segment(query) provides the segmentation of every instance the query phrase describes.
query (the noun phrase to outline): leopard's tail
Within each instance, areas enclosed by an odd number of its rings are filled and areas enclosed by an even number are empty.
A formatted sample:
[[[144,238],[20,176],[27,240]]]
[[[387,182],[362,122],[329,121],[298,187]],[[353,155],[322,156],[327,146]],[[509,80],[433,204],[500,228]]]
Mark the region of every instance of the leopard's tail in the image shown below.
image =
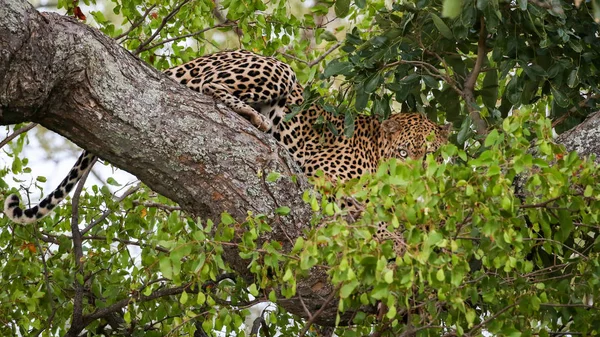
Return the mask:
[[[86,171],[90,169],[97,156],[88,151],[84,151],[79,158],[68,174],[54,191],[48,195],[35,206],[24,210],[20,206],[20,197],[16,194],[11,195],[6,198],[4,206],[4,212],[12,222],[24,224],[31,223],[36,221],[51,213],[51,212],[70,192]]]

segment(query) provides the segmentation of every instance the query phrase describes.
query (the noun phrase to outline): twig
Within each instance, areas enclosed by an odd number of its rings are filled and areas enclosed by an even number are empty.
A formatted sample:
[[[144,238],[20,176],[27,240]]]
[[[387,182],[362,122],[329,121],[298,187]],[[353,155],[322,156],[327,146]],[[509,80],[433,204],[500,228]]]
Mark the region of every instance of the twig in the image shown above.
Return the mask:
[[[203,33],[209,30],[217,28],[233,26],[238,26],[230,21],[226,22],[222,23],[211,27],[205,28],[195,32],[163,40],[163,41],[154,44],[150,46],[147,46],[143,48],[137,47],[135,54],[137,54],[149,50],[173,41],[198,35]]]
[[[158,246],[153,246],[145,244],[140,243],[140,242],[122,239],[116,238],[111,238],[110,240],[114,242],[117,242],[128,245],[133,245],[141,247],[147,246],[152,248],[156,250],[157,251],[169,254],[171,252],[167,249],[163,247],[156,245]],[[83,241],[84,240],[97,240],[106,242],[107,238],[108,237],[96,235],[92,235],[90,236],[82,236]]]
[[[160,32],[165,26],[169,20],[173,18],[181,9],[184,5],[190,2],[192,0],[184,0],[177,6],[165,17],[163,19],[160,25],[152,35],[138,46],[138,48],[132,54],[137,55],[142,52],[143,48],[145,47],[153,41]]]
[[[531,241],[548,242],[552,243],[557,244],[574,253],[582,258],[586,261],[590,259],[589,257],[573,248],[559,241],[553,239],[545,238],[523,238],[523,241]]]
[[[85,234],[95,226],[106,219],[109,215],[113,213],[114,212],[110,209],[109,209],[102,213],[100,217],[91,223],[85,228],[81,231],[81,235]],[[120,197],[116,199],[116,203],[123,201],[125,198],[134,193],[140,188],[141,184],[137,184],[137,185],[132,187],[128,190]]]
[[[535,204],[528,204],[519,206],[519,208],[527,209],[528,208],[546,208],[548,204],[553,202],[564,197],[561,195],[547,200],[546,201]]]
[[[19,135],[28,131],[32,129],[39,124],[36,123],[31,123],[15,131],[10,135],[0,142],[0,148],[1,148],[7,144]]]
[[[81,275],[83,279],[84,272],[83,259],[83,245],[82,234],[79,229],[79,213],[78,209],[79,201],[82,190],[91,168],[97,159],[94,159],[80,180],[75,190],[72,200],[72,212],[71,227],[74,259],[77,267],[76,276],[74,279],[74,284],[75,294],[73,300],[73,312],[71,326],[67,333],[67,336],[78,336],[80,332],[84,329],[87,324],[84,324],[83,313],[84,286],[78,279],[77,275]]]
[[[312,67],[320,62],[328,55],[338,48],[342,45],[343,41],[338,41],[336,44],[331,47],[324,53],[318,57],[314,60],[309,63],[308,64],[309,67]]]
[[[592,305],[580,304],[570,304],[552,303],[540,303],[540,306],[555,307],[569,307],[582,308],[598,310],[600,309],[599,307],[596,307]]]
[[[114,40],[117,40],[129,35],[129,33],[139,26],[140,24],[144,22],[146,18],[149,14],[156,6],[156,4],[154,4],[151,6],[145,11],[140,20],[131,25],[129,29],[125,32],[115,37],[114,36]]]
[[[470,331],[465,335],[470,336],[474,335],[475,332],[483,327],[490,322],[495,319],[502,314],[517,305],[517,303],[509,305],[501,310],[477,325],[470,330]]]
[[[338,285],[335,290],[333,290],[318,310],[312,315],[311,316],[308,312],[309,318],[308,320],[301,331],[299,335],[299,337],[304,337],[309,329],[315,321],[326,308],[327,306],[335,297],[340,288],[340,285]]]
[[[96,319],[101,318],[126,306],[131,302],[135,300],[136,303],[140,303],[149,301],[163,297],[181,294],[184,291],[190,287],[192,283],[187,284],[173,288],[165,288],[157,290],[153,292],[147,296],[136,293],[130,297],[121,300],[113,304],[103,308],[98,309],[88,315],[84,316],[83,321],[88,324],[92,321]]]
[[[568,110],[567,113],[556,119],[552,122],[552,128],[556,128],[555,127],[563,122],[574,113],[577,112],[578,107],[579,108],[583,108],[591,99],[596,99],[600,97],[600,95],[589,95],[589,96],[581,101],[575,106]]]
[[[35,238],[36,242],[36,246],[40,253],[40,255],[43,266],[44,281],[46,289],[46,295],[49,299],[51,310],[52,311],[50,315],[46,321],[46,328],[43,328],[36,333],[35,336],[39,336],[43,331],[50,328],[54,317],[56,312],[55,307],[55,302],[53,296],[54,295],[52,289],[50,285],[50,280],[48,268],[45,256],[45,252],[43,251],[43,247],[41,246],[39,237],[37,235]],[[34,226],[36,232],[39,230]]]
[[[301,63],[305,64],[309,68],[314,66],[321,62],[322,60],[338,48],[343,44],[343,41],[340,41],[331,47],[321,55],[312,61],[310,62],[300,59],[290,54],[284,52],[278,51],[279,54],[285,56],[283,57],[289,58]]]

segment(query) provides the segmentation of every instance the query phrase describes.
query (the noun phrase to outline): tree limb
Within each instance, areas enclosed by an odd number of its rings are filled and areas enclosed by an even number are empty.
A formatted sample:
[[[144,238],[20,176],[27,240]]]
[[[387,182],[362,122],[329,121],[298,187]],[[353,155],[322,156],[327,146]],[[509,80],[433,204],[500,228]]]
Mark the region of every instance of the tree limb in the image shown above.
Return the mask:
[[[155,191],[177,202],[183,210],[195,217],[218,220],[224,211],[241,223],[247,218],[249,209],[255,214],[265,214],[273,230],[258,238],[258,246],[269,240],[281,241],[285,250],[291,250],[293,242],[311,222],[312,210],[302,199],[302,194],[309,186],[295,163],[284,149],[271,137],[261,132],[227,108],[216,108],[212,98],[199,94],[169,79],[141,61],[97,30],[55,13],[39,13],[24,0],[0,0],[0,94],[0,126],[32,121],[60,134],[112,164],[133,174]],[[314,292],[313,285],[328,284],[326,270],[319,268],[306,278],[298,281],[297,290],[310,308],[320,307],[333,290],[330,286],[320,287]],[[240,258],[237,243],[224,246],[223,259],[241,278],[252,279],[247,260]],[[333,325],[337,313],[336,300],[332,302],[314,322],[323,325]],[[286,311],[305,317],[298,298],[281,298],[278,302]],[[280,216],[273,213],[277,205],[286,205],[292,210],[288,216]],[[264,182],[264,177],[271,172],[280,172],[282,177],[275,182]],[[242,233],[237,233],[236,243]]]

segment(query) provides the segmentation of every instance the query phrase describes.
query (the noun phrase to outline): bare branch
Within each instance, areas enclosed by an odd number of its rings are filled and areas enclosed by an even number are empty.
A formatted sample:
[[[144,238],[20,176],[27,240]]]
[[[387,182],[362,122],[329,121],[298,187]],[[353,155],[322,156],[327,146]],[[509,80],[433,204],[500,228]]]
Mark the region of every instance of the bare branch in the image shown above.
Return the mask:
[[[341,284],[337,286],[335,290],[331,292],[323,304],[314,314],[310,315],[308,320],[305,324],[299,335],[299,337],[304,337],[309,329],[315,321],[324,310],[327,306],[335,297],[338,293],[339,289],[341,288]],[[301,295],[299,293],[299,299]]]
[[[139,303],[145,302],[157,299],[163,297],[181,294],[185,290],[189,289],[192,284],[190,283],[178,287],[170,288],[165,288],[157,290],[153,292],[148,296],[137,294],[135,294],[131,297],[126,298],[106,307],[99,309],[90,314],[83,317],[83,320],[86,325],[96,319],[104,317],[107,315],[117,311],[126,306],[132,301]]]
[[[87,324],[84,324],[83,311],[84,285],[80,281],[78,276],[81,276],[81,280],[83,280],[84,267],[83,264],[83,245],[82,234],[79,229],[79,213],[78,208],[80,196],[90,171],[90,168],[84,173],[76,188],[72,200],[72,212],[71,227],[74,259],[77,267],[76,275],[74,278],[74,284],[75,294],[73,300],[73,313],[71,326],[67,333],[67,336],[78,336],[80,332],[84,329]],[[89,168],[93,167],[95,160],[90,163]]]
[[[226,22],[222,23],[211,27],[205,28],[195,32],[167,39],[152,45],[136,50],[136,54],[158,47],[170,42],[198,35],[210,30],[217,28],[233,26],[238,26],[230,21]]]
[[[10,135],[0,142],[0,148],[1,148],[17,137],[19,135],[28,131],[32,129],[39,124],[35,123],[30,123],[25,126],[15,131]]]
[[[495,314],[489,317],[484,321],[480,323],[471,329],[467,334],[467,335],[471,336],[475,334],[478,330],[482,329],[486,325],[504,313],[517,305],[517,303],[508,306],[495,313]]]
[[[142,23],[144,22],[146,18],[149,14],[156,6],[156,4],[154,4],[147,9],[139,20],[131,25],[129,29],[123,33],[113,38],[116,40],[118,40],[129,35],[129,33],[135,29]]]
[[[109,215],[113,213],[113,210],[109,209],[102,213],[102,214],[99,218],[95,220],[87,226],[81,231],[81,235],[85,234],[95,226],[105,220]],[[138,184],[132,187],[115,200],[118,203],[122,201],[130,195],[138,191],[142,184]]]
[[[192,0],[184,0],[177,6],[166,16],[163,19],[160,25],[152,35],[138,46],[138,48],[132,53],[136,55],[142,52],[144,48],[145,47],[153,41],[166,25],[168,22],[170,20],[180,11],[183,6],[191,1]]]

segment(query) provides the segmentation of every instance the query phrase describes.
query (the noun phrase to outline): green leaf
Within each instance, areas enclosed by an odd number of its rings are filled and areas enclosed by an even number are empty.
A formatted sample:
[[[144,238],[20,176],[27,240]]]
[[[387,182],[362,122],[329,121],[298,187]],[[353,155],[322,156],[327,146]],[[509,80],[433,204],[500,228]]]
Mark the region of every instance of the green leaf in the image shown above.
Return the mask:
[[[591,185],[587,185],[584,192],[584,196],[588,198],[592,196],[593,192],[593,189]]]
[[[535,64],[530,66],[530,65],[523,64],[522,66],[526,74],[533,80],[538,80],[539,78],[548,76],[548,75],[544,69],[539,65]]]
[[[345,115],[344,124],[344,135],[349,138],[351,138],[354,133],[355,124],[354,123],[355,119],[353,114],[348,113]]]
[[[371,93],[375,91],[379,86],[383,79],[381,75],[377,73],[375,73],[367,79],[364,89],[366,93]]]
[[[435,26],[442,35],[443,36],[448,39],[452,39],[454,38],[451,30],[450,29],[444,22],[440,17],[433,13],[430,14]]]
[[[332,76],[341,75],[348,75],[352,69],[353,67],[351,63],[347,62],[342,62],[335,60],[337,61],[333,61],[327,65],[323,73],[323,78],[328,78]]]
[[[338,41],[337,37],[332,33],[329,31],[325,30],[320,36],[323,40],[332,42],[334,41]]]
[[[355,3],[356,6],[360,9],[364,9],[366,5],[366,0],[356,0]]]
[[[394,278],[393,277],[394,274],[392,270],[388,270],[384,273],[384,277],[383,278],[386,283],[390,284],[392,283]]]
[[[292,253],[301,251],[304,246],[305,242],[303,238],[304,237],[298,237],[296,240],[296,241],[292,250]]]
[[[179,301],[181,304],[185,304],[187,302],[188,298],[188,294],[184,291],[181,295]]]
[[[266,181],[269,182],[275,182],[280,178],[281,174],[277,172],[270,172],[267,176]]]
[[[355,279],[348,282],[346,283],[341,287],[340,292],[340,298],[348,298],[356,288],[359,284],[359,282]]]
[[[117,182],[114,178],[110,177],[107,180],[107,184],[114,186],[123,186]]]
[[[523,11],[527,10],[527,8],[528,0],[520,0],[518,1],[520,9]]]
[[[276,214],[284,216],[288,215],[290,212],[291,211],[289,207],[285,206],[284,206],[277,208],[275,212],[277,213]]]
[[[170,258],[166,256],[162,256],[159,260],[159,269],[163,276],[168,279],[172,279],[173,275],[173,268],[172,263]]]
[[[339,18],[342,18],[348,15],[350,7],[350,0],[336,0],[335,3],[334,9],[336,14]]]
[[[443,282],[445,279],[445,275],[444,270],[440,268],[437,272],[436,275],[436,279],[441,282]]]
[[[565,108],[569,107],[570,103],[570,101],[567,95],[561,91],[553,88],[552,90],[552,94],[554,99],[554,102],[561,107]]]
[[[444,0],[443,5],[442,15],[443,17],[454,18],[461,14],[462,6],[462,0]]]
[[[234,218],[229,214],[227,212],[223,212],[221,215],[221,221],[224,225],[228,225],[232,224],[236,222]]]
[[[248,291],[249,291],[251,295],[256,296],[254,297],[258,296],[259,292],[259,291],[255,283],[253,283],[248,287]]]
[[[574,88],[579,84],[579,80],[578,75],[579,68],[574,68],[570,73],[567,80],[567,84],[569,88]]]
[[[481,97],[483,102],[488,109],[492,109],[496,107],[497,100],[498,96],[498,73],[495,69],[491,69],[487,71],[483,81],[483,86],[480,92]]]
[[[489,147],[496,144],[496,143],[500,137],[499,133],[498,133],[497,129],[495,129],[491,131],[486,138],[484,145],[485,147]]]

